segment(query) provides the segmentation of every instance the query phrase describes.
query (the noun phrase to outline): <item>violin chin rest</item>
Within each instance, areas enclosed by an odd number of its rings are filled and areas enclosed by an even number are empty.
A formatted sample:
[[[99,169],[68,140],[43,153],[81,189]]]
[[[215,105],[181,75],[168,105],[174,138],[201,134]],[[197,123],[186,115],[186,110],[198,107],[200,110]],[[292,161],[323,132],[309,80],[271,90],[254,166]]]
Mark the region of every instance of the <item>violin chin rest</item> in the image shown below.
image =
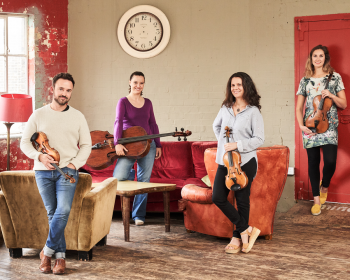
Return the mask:
[[[236,191],[241,190],[241,186],[240,185],[236,183],[237,184],[232,185],[231,190],[232,191]]]

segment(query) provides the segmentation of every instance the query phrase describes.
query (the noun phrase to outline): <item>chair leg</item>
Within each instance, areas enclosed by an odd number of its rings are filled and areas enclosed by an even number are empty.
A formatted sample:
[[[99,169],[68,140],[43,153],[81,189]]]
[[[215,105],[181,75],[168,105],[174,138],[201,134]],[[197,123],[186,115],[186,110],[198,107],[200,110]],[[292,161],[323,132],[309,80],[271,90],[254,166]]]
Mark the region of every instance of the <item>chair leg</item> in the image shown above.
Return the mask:
[[[272,240],[272,234],[268,234],[270,235],[266,235],[264,236],[265,240]]]
[[[22,257],[23,253],[22,255],[22,248],[9,248],[9,251],[10,257],[14,258],[18,258]]]
[[[107,235],[101,239],[96,245],[97,246],[105,246],[107,242]]]
[[[83,261],[91,261],[92,259],[92,253],[93,249],[89,250],[91,251],[78,251],[78,260]]]

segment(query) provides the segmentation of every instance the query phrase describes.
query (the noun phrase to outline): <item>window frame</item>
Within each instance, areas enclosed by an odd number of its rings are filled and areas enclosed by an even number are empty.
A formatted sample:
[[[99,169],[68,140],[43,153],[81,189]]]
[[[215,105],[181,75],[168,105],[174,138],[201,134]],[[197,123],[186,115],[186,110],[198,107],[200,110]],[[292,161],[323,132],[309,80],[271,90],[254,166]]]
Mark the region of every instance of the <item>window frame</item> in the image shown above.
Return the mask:
[[[4,18],[5,19],[4,24],[5,38],[4,47],[4,54],[0,54],[0,57],[5,57],[6,62],[5,65],[6,70],[5,68],[6,77],[5,81],[6,85],[5,87],[5,91],[0,91],[0,94],[5,94],[9,93],[8,90],[9,85],[8,80],[9,75],[8,74],[8,70],[9,57],[22,57],[26,58],[25,77],[26,81],[25,79],[26,88],[25,93],[21,93],[24,94],[29,94],[29,84],[28,73],[29,51],[29,43],[28,39],[29,35],[28,24],[29,19],[28,15],[4,13],[0,13],[0,18]],[[24,31],[25,39],[24,37],[25,45],[25,54],[10,54],[8,44],[8,19],[9,17],[13,17],[24,18],[25,26],[25,33]]]
[[[29,19],[30,19],[29,15],[23,14],[0,13],[0,19],[4,19],[4,53],[0,55],[0,57],[4,57],[5,61],[5,91],[0,91],[0,95],[9,93],[8,88],[9,90],[9,77],[8,73],[9,69],[8,65],[9,63],[9,57],[24,57],[26,61],[25,70],[25,92],[20,92],[23,94],[30,95],[29,78]],[[24,54],[12,54],[9,52],[8,39],[9,35],[8,28],[8,17],[13,17],[24,18],[25,30],[24,34],[25,48]],[[24,129],[25,123],[15,123],[11,129],[14,133],[11,133],[11,138],[16,137],[22,135]],[[7,130],[3,123],[4,122],[0,122],[0,139],[7,138]]]

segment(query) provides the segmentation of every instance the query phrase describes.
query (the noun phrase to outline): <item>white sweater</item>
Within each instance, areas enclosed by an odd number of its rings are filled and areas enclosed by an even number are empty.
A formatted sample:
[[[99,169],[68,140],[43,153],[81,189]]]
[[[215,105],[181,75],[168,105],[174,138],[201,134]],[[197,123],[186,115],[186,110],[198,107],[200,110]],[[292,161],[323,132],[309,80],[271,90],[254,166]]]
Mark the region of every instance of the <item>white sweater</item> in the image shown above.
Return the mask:
[[[47,170],[47,168],[38,160],[41,153],[34,148],[30,140],[31,136],[36,132],[44,132],[48,138],[50,147],[56,149],[60,155],[59,167],[62,168],[71,163],[78,169],[85,164],[91,152],[91,138],[87,122],[83,114],[70,106],[68,110],[62,112],[51,109],[50,105],[47,105],[39,109],[38,109],[32,114],[27,123],[21,140],[20,147],[25,155],[34,160],[34,170]]]

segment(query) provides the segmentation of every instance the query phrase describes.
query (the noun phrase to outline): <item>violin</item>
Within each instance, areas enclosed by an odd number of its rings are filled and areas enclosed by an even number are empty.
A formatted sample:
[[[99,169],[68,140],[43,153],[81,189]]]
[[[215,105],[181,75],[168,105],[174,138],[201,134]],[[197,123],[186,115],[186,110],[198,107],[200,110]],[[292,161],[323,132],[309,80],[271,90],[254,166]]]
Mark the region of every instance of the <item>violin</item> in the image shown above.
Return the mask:
[[[229,151],[224,154],[223,158],[224,164],[226,167],[228,171],[225,181],[226,186],[229,190],[236,191],[240,190],[244,188],[248,185],[248,179],[244,171],[243,172],[240,165],[241,163],[241,156],[239,152],[235,150],[236,151]],[[226,143],[229,143],[229,139],[231,130],[227,125],[225,128],[226,132],[225,133],[226,140]]]
[[[327,113],[333,104],[333,100],[328,97],[322,98],[322,95],[317,95],[319,96],[315,96],[313,100],[313,104],[314,112],[307,118],[305,122],[305,126],[309,128],[313,133],[323,133],[327,131],[329,126],[328,117],[327,118]],[[333,74],[331,72],[330,74],[325,85],[326,90],[331,79]]]
[[[60,160],[60,156],[57,150],[49,146],[49,141],[45,133],[41,132],[35,132],[30,139],[35,149],[44,154],[47,154],[52,157],[55,161],[59,162]],[[70,183],[75,183],[75,181],[74,177],[69,175],[68,173],[66,174],[54,163],[50,163],[53,167],[63,175],[66,179],[70,181]]]
[[[139,159],[147,155],[150,149],[151,139],[168,136],[178,137],[178,140],[181,141],[181,137],[184,137],[184,141],[188,141],[186,137],[192,135],[191,131],[184,131],[183,127],[179,133],[176,127],[175,132],[161,134],[147,135],[146,131],[141,126],[134,126],[122,131],[122,138],[118,138],[118,144],[124,145],[128,152],[125,152],[125,157],[133,159]],[[90,133],[92,141],[92,151],[86,163],[89,166],[93,169],[98,170],[104,169],[113,164],[116,159],[123,156],[118,156],[116,153],[114,143],[114,135],[109,133],[108,131],[92,131]]]

